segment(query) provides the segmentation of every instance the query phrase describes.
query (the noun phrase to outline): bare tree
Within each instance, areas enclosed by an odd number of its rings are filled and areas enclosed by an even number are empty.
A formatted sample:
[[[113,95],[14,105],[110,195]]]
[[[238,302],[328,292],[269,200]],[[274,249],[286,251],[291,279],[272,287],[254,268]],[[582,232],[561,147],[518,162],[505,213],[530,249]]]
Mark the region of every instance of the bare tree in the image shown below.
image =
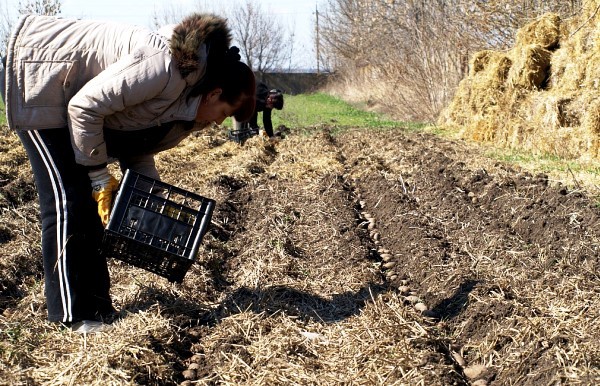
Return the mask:
[[[50,16],[59,14],[61,9],[61,0],[23,0],[18,2],[19,13],[20,15],[29,14],[46,15]]]
[[[61,0],[19,0],[16,15],[12,14],[5,1],[0,8],[0,32],[3,43],[2,46],[2,55],[5,55],[8,39],[13,25],[17,18],[26,14],[34,14],[51,16],[60,14],[62,4]]]
[[[467,70],[468,57],[474,52],[484,49],[506,49],[514,43],[515,33],[522,25],[546,12],[556,12],[567,17],[576,12],[582,0],[417,0],[328,0],[326,10],[320,16],[320,44],[337,72],[366,99],[373,100],[406,119],[433,120],[450,99],[456,86]]]
[[[3,57],[5,55],[6,51],[7,44],[11,29],[13,21],[13,16],[8,8],[6,0],[0,3],[0,37],[2,40],[2,44],[1,48],[0,53]]]
[[[161,9],[154,8],[152,15],[152,27],[157,29],[165,25],[172,24],[176,24],[182,20],[187,14],[184,8],[179,4],[169,2],[167,3],[163,3]]]
[[[166,3],[159,9],[155,8],[152,18],[152,24],[153,28],[159,28],[167,24],[176,24],[191,12],[200,12],[219,13],[228,17],[228,23],[232,31],[234,42],[240,49],[242,60],[248,64],[254,71],[265,72],[294,67],[294,27],[284,28],[279,19],[267,15],[258,2],[249,0],[241,7],[231,7],[227,9],[221,4],[216,4],[212,1],[206,0],[197,0],[191,8],[187,8],[171,3]]]
[[[262,73],[285,68],[287,63],[291,68],[291,60],[293,56],[293,33],[287,33],[279,21],[268,17],[259,4],[251,0],[247,0],[245,6],[232,10],[230,21],[234,39],[239,46],[243,60],[254,70]]]
[[[167,2],[163,2],[159,8],[155,7],[152,13],[152,20],[151,25],[155,30],[169,24],[176,24],[192,13],[215,13],[221,15],[225,14],[225,8],[223,5],[210,0],[196,0],[191,5],[185,6],[179,3]]]

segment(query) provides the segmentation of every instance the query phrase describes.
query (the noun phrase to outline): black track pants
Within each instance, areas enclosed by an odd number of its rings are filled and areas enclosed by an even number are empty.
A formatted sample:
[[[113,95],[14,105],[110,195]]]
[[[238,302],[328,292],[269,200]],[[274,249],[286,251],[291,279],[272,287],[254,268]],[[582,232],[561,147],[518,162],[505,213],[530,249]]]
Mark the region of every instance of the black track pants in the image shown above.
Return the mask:
[[[40,211],[42,227],[42,250],[45,280],[45,293],[48,311],[48,320],[55,322],[74,322],[86,319],[99,319],[113,310],[109,293],[110,282],[106,260],[99,255],[98,248],[103,230],[91,192],[90,182],[85,168],[75,163],[68,128],[20,131],[18,134],[27,152],[32,168],[39,196]]]

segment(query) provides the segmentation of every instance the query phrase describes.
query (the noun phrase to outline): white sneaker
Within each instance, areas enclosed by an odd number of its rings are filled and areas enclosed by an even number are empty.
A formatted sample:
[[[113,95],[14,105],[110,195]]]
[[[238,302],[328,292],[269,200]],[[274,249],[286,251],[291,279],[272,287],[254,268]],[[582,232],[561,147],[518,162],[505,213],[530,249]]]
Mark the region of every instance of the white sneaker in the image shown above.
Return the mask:
[[[91,320],[82,320],[82,321],[75,323],[70,327],[73,332],[82,334],[100,332],[108,330],[110,327],[109,325],[99,321]]]

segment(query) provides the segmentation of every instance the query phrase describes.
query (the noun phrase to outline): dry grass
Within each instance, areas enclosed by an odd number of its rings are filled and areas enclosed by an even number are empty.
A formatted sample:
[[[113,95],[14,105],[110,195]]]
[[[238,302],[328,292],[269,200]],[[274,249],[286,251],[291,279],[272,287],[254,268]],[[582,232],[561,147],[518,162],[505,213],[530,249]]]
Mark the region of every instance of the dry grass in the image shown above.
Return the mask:
[[[557,259],[556,252],[541,244],[523,249],[515,236],[513,250],[507,250],[495,233],[488,233],[477,221],[460,219],[475,209],[452,206],[452,216],[443,210],[445,200],[461,194],[456,188],[444,193],[444,200],[432,201],[439,192],[428,184],[440,178],[437,170],[469,165],[460,178],[467,180],[474,169],[485,168],[490,174],[510,178],[512,171],[473,155],[464,143],[451,143],[395,132],[377,134],[358,130],[336,139],[324,128],[309,135],[291,135],[276,146],[260,138],[252,138],[243,146],[227,141],[218,129],[210,129],[157,157],[164,179],[217,200],[213,232],[206,235],[199,263],[194,265],[179,286],[142,270],[110,260],[113,300],[122,313],[107,332],[84,336],[46,322],[39,247],[36,197],[12,198],[2,205],[1,300],[0,384],[13,385],[165,385],[169,384],[236,385],[471,385],[468,375],[484,364],[480,379],[496,378],[495,384],[526,384],[532,379],[553,379],[569,385],[582,385],[600,377],[597,336],[599,332],[596,260],[591,249],[587,261],[568,253]],[[415,309],[407,295],[422,297],[430,308],[450,297],[459,282],[472,277],[483,283],[469,294],[469,306],[460,317],[437,321],[427,318]],[[376,250],[381,250],[359,212],[359,200],[365,200],[369,212],[376,216],[381,238],[392,249],[404,244],[409,252],[395,251],[403,260],[397,267],[401,288],[387,286]],[[470,252],[452,256],[451,264],[439,264],[434,246],[424,255],[417,254],[418,246],[428,246],[440,232],[449,244]],[[563,247],[578,250],[576,245],[593,245],[598,235],[578,225],[586,219],[572,212],[572,233],[578,236]],[[506,211],[525,212],[525,195],[505,204]],[[367,189],[378,175],[389,186],[372,194]],[[19,146],[14,134],[6,132],[7,146]],[[434,179],[421,180],[431,161]],[[412,235],[424,231],[423,239],[414,239]],[[466,230],[455,237],[453,228]],[[392,213],[376,214],[385,208]]]
[[[429,336],[416,311],[405,307],[400,294],[382,294],[376,266],[364,259],[365,251],[348,249],[338,229],[331,227],[330,218],[342,215],[325,200],[315,200],[315,191],[323,195],[339,195],[337,177],[344,172],[338,152],[324,134],[314,139],[291,137],[275,148],[266,141],[254,137],[244,147],[222,140],[219,131],[208,131],[159,156],[160,171],[166,180],[224,202],[231,200],[231,191],[218,182],[222,176],[249,184],[257,204],[247,208],[243,215],[258,220],[244,224],[246,237],[226,244],[213,239],[203,250],[203,264],[193,266],[183,284],[175,285],[142,270],[114,261],[110,265],[114,303],[121,311],[120,318],[105,332],[83,336],[45,321],[45,308],[39,262],[39,227],[37,223],[37,205],[32,201],[13,209],[3,207],[3,224],[19,230],[12,240],[3,244],[2,275],[5,302],[0,319],[0,384],[80,385],[173,384],[183,380],[182,371],[194,369],[196,384],[254,385],[275,384],[425,384],[423,372],[415,367],[423,356],[422,350],[411,348],[408,342]],[[217,291],[212,264],[223,264],[215,269],[221,272],[231,284]],[[292,236],[302,259],[290,259],[286,246]],[[219,254],[222,248],[234,256],[225,262]],[[8,133],[11,147],[20,148],[14,134]],[[266,171],[257,176],[251,172],[257,165]],[[9,158],[3,164],[9,172],[12,153],[5,153]],[[353,221],[353,210],[345,208],[349,221]],[[202,327],[202,320],[212,320],[212,327]],[[215,223],[224,225],[226,218],[216,217]],[[24,271],[14,277],[20,266]]]
[[[570,199],[598,188],[598,182],[567,170],[550,177],[551,186],[560,181],[572,189],[538,221],[561,220],[542,241],[529,242],[518,230],[527,226],[531,210],[555,197],[535,184],[533,176],[479,156],[469,145],[418,134],[353,130],[334,138],[325,127],[306,135],[292,135],[276,145],[256,136],[242,146],[226,140],[220,128],[207,129],[157,158],[164,180],[218,201],[212,232],[206,235],[199,261],[179,285],[116,261],[110,261],[113,300],[122,313],[106,332],[82,336],[45,321],[37,204],[30,169],[16,136],[3,128],[0,144],[0,292],[0,385],[9,385],[417,385],[470,385],[478,378],[490,385],[590,385],[600,383],[600,337],[598,258],[600,241],[597,210],[584,199],[569,207]],[[580,23],[571,36],[586,35],[588,40],[568,39],[558,50],[550,51],[558,31],[556,18],[550,17],[526,27],[517,39],[525,58],[489,51],[478,53],[447,115],[453,123],[466,126],[463,136],[517,147],[551,149],[554,154],[572,155],[572,145],[591,150],[597,141],[589,134],[600,119],[592,92],[584,97],[567,77],[591,88],[597,69],[569,62],[568,48],[596,60],[589,50],[597,36]],[[436,320],[419,313],[407,296],[420,297],[431,310],[453,300],[462,283],[472,280],[478,283],[457,315]],[[552,52],[550,89],[541,91],[538,68],[547,66],[547,52]],[[381,256],[388,247],[396,265],[385,272]],[[531,188],[513,189],[519,179],[531,182]],[[551,241],[556,234],[563,238],[558,249]],[[399,287],[384,278],[392,272]],[[493,178],[487,186],[474,177]],[[448,190],[443,190],[440,181],[452,181]],[[365,207],[377,220],[367,221]],[[482,365],[480,376],[468,376]],[[511,111],[511,122],[501,112]]]

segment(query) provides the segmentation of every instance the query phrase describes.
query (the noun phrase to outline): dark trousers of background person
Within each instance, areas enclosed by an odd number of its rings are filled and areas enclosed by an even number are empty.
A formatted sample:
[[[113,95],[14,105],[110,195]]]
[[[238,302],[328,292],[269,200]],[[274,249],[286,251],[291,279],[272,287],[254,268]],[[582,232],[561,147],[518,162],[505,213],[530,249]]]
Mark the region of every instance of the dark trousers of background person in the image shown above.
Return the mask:
[[[106,259],[100,256],[98,249],[102,236],[103,228],[97,212],[97,206],[92,197],[90,181],[85,167],[76,164],[72,148],[68,128],[24,131],[17,132],[30,160],[38,193],[42,228],[42,250],[47,308],[49,321],[69,323],[84,320],[101,320],[102,316],[110,314],[113,310],[109,292],[110,282]]]
[[[235,121],[235,127],[237,131],[244,130],[255,130],[258,134],[259,127],[257,117],[257,112],[255,112],[249,121],[243,122],[239,122]],[[264,110],[263,113],[264,120],[264,125],[263,129],[268,137],[273,137],[274,134],[271,121],[271,110]],[[266,118],[264,114],[267,114]]]
[[[271,109],[266,108],[262,110],[263,120],[263,129],[268,137],[273,137],[274,134],[273,129],[271,117]],[[250,127],[255,128],[259,128],[258,121],[258,111],[255,111],[251,118],[249,119],[248,123]]]

